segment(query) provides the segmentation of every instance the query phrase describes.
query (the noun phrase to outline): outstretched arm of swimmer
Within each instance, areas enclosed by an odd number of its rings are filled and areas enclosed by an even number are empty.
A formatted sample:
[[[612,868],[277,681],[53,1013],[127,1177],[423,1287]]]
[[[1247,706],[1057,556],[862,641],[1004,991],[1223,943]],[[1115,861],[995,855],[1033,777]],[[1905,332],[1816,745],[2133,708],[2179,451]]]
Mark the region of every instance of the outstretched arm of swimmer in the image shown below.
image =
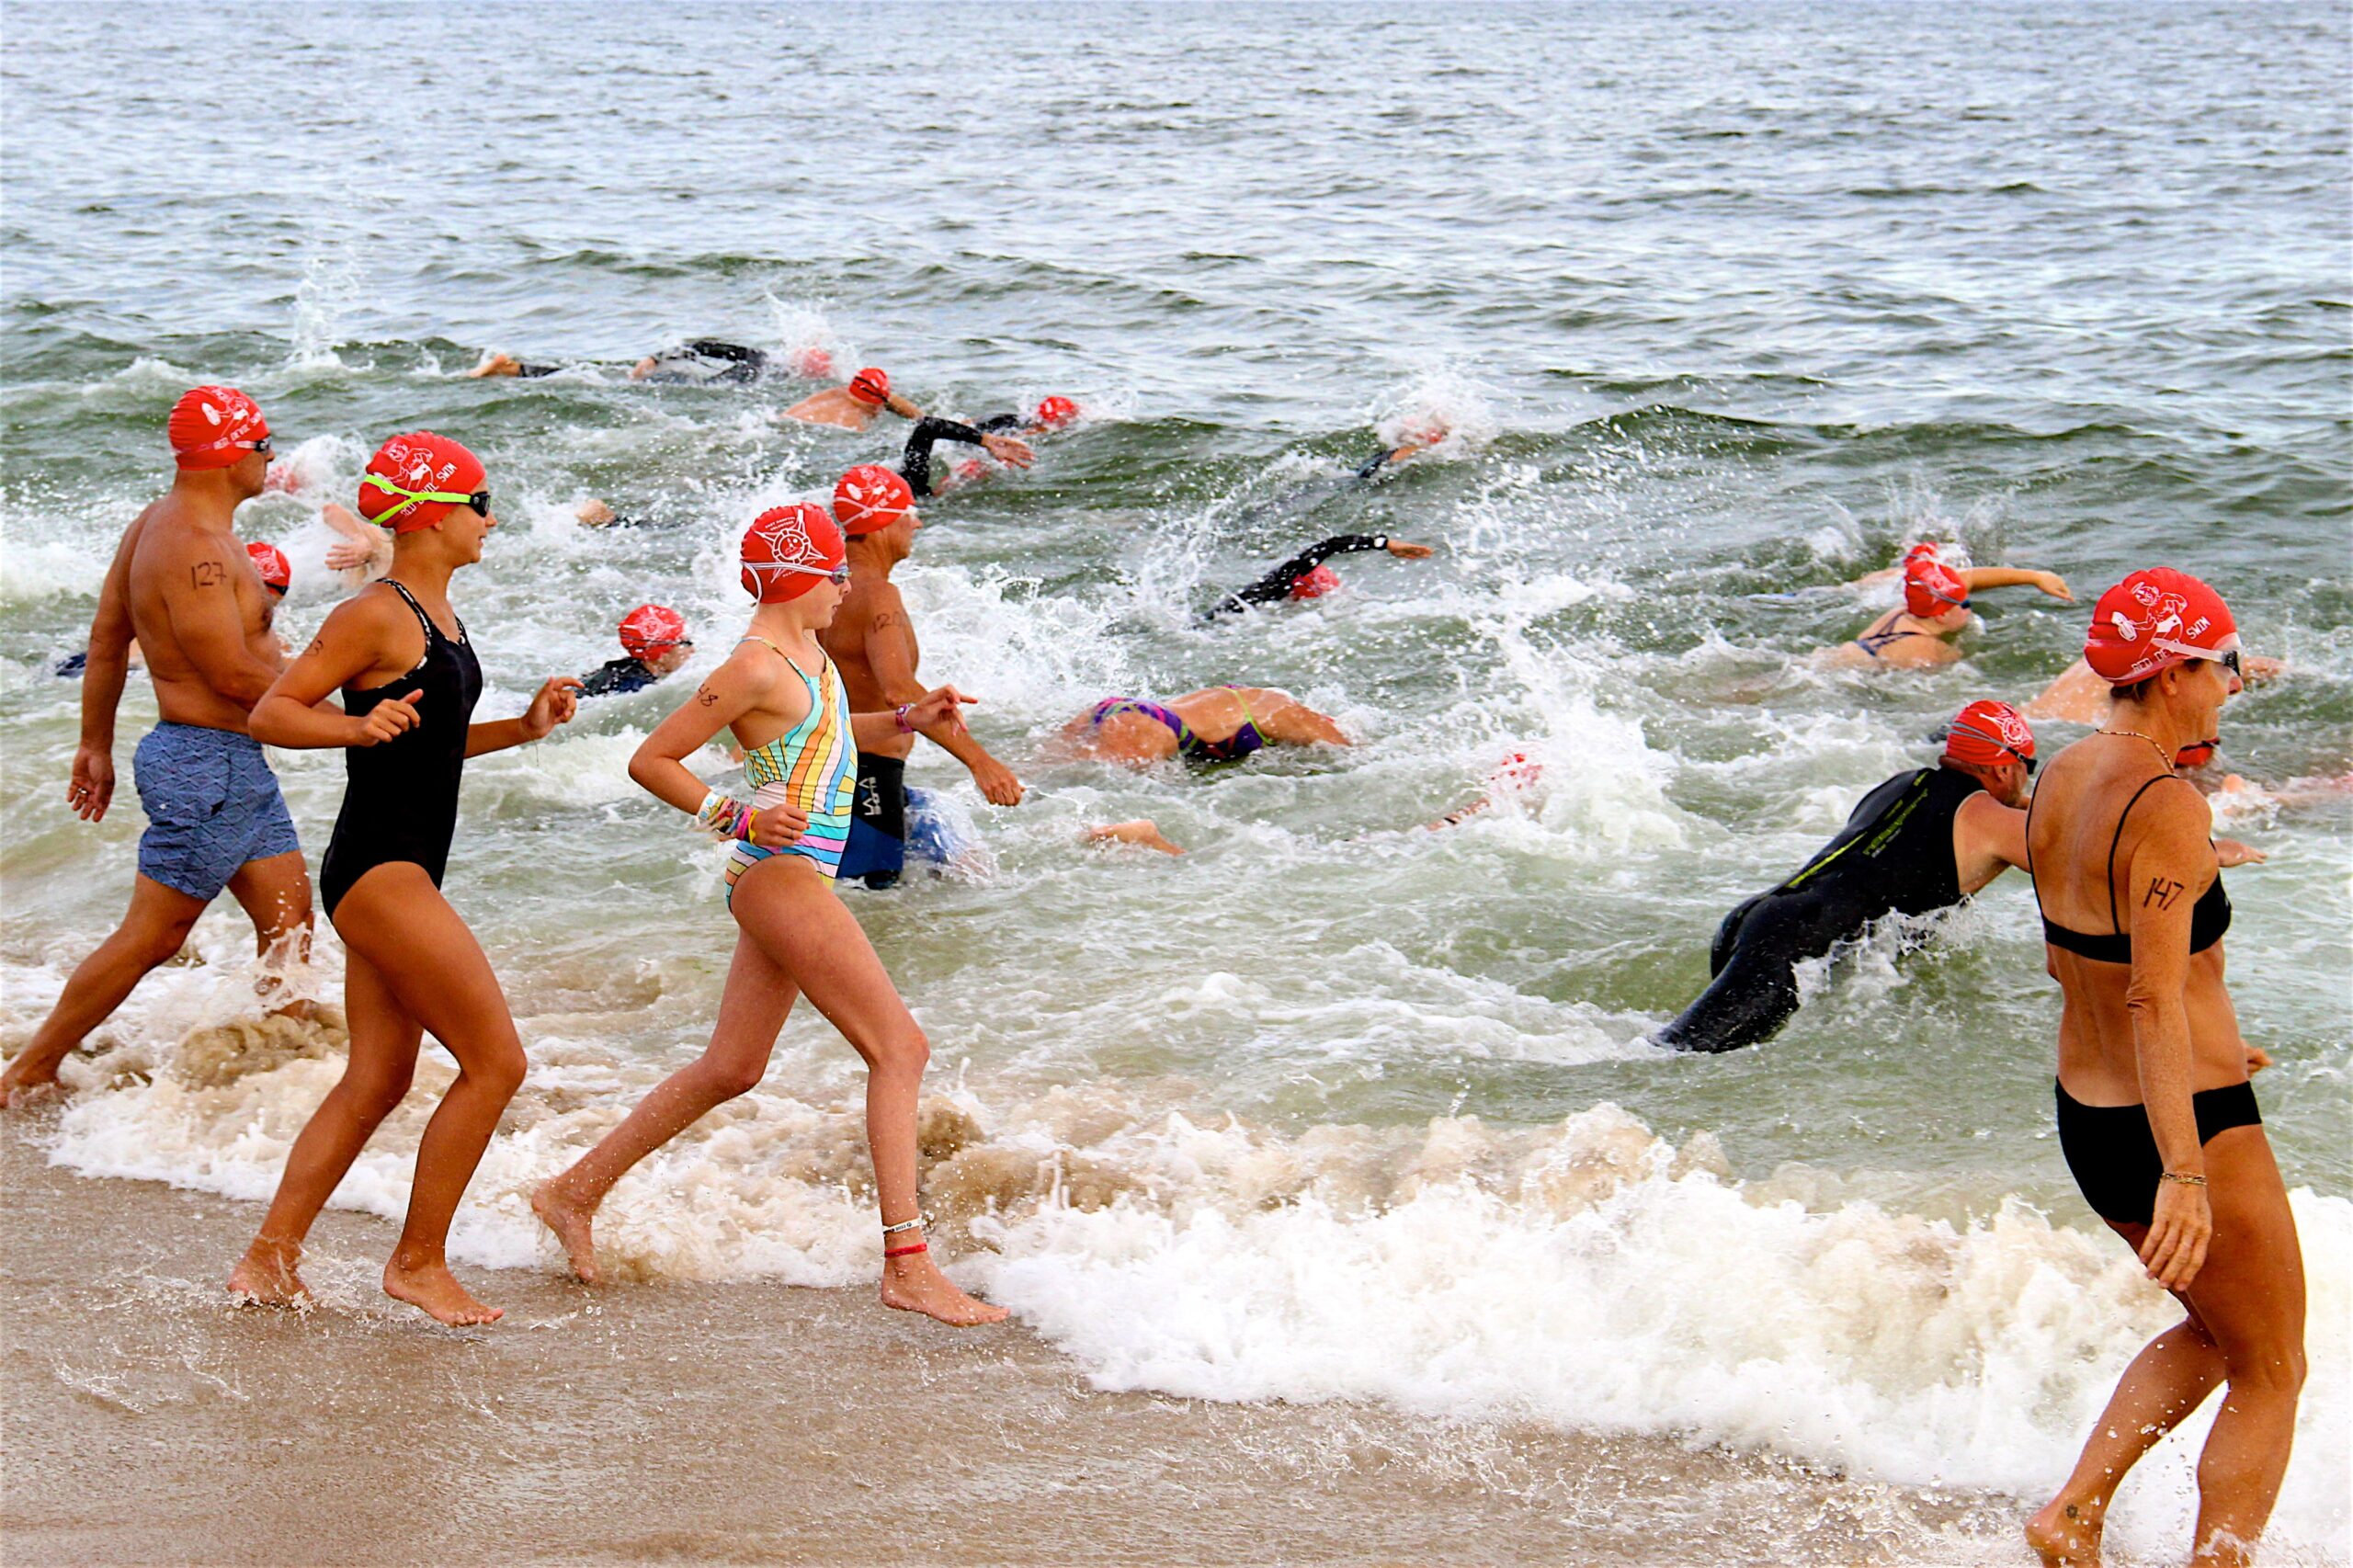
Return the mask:
[[[2073,594],[2063,577],[2057,574],[2046,571],[2001,567],[1969,567],[1960,574],[1972,592],[2013,585],[2032,585],[2048,596],[2067,603],[2075,602]]]
[[[915,650],[910,624],[893,586],[885,603],[870,621],[865,641],[869,666],[886,700],[893,704],[919,702],[927,694],[915,675]],[[952,718],[917,730],[965,765],[985,798],[996,805],[1017,806],[1025,791],[1016,774],[986,751],[957,718]]]
[[[2211,814],[2194,789],[2152,790],[2126,884],[2132,951],[2127,999],[2143,1106],[2165,1172],[2202,1177],[2206,1169],[2194,1111],[2191,1044],[2185,1002],[2193,907],[2213,873],[2214,855],[2207,837]],[[2164,1179],[2158,1183],[2154,1217],[2139,1255],[2150,1277],[2167,1290],[2181,1290],[2195,1278],[2204,1260],[2213,1223],[2204,1187]]]
[[[1390,540],[1387,535],[1343,535],[1326,539],[1274,568],[1257,581],[1229,595],[1211,609],[1210,615],[1238,613],[1248,606],[1277,602],[1285,597],[1299,580],[1334,555],[1387,549],[1405,559],[1419,559],[1430,553],[1429,548]]]
[[[387,640],[398,633],[403,620],[413,622],[410,613],[392,595],[369,594],[345,602],[331,612],[311,644],[278,677],[254,707],[248,727],[253,737],[263,744],[294,750],[371,746],[395,738],[416,725],[415,693],[397,694],[357,718],[330,704],[327,699],[379,667]]]
[[[465,755],[468,758],[527,744],[545,737],[557,725],[570,722],[576,713],[581,680],[576,676],[564,676],[547,678],[522,716],[514,719],[470,723]]]
[[[104,581],[90,632],[81,700],[81,733],[69,780],[68,801],[84,821],[101,821],[109,804],[115,782],[112,751],[119,704],[126,681],[133,632],[129,608],[128,583],[131,556],[140,530],[137,526],[126,532]]]

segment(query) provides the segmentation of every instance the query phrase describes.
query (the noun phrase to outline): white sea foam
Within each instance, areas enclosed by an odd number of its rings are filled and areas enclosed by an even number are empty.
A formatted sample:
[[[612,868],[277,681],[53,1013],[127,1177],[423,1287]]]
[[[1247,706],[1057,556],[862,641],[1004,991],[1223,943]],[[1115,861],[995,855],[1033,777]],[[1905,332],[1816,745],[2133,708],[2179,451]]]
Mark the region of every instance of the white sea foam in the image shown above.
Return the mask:
[[[1910,1485],[1988,1488],[2036,1499],[2063,1474],[2117,1373],[2172,1311],[2117,1243],[1991,1196],[1966,1223],[1919,1218],[1857,1195],[1869,1177],[1848,1175],[1802,1203],[1790,1173],[1753,1188],[1733,1181],[1705,1133],[1677,1151],[1606,1103],[1550,1128],[1511,1131],[1443,1118],[1417,1130],[1323,1126],[1294,1133],[1150,1109],[1130,1090],[1100,1085],[990,1107],[968,1094],[926,1102],[927,1201],[939,1215],[955,1266],[1083,1364],[1097,1385],[1221,1400],[1381,1399],[1426,1415],[1540,1420],[1574,1429],[1690,1436]],[[642,1167],[617,1189],[598,1232],[621,1273],[849,1286],[870,1269],[870,1211],[852,1084],[834,1095],[756,1091]],[[87,1174],[159,1178],[258,1202],[268,1195],[291,1137],[340,1068],[333,1054],[196,1068],[165,1049],[134,1075],[122,1062],[76,1064],[86,1091],[64,1113],[54,1157]],[[453,1254],[474,1266],[547,1267],[555,1258],[525,1207],[531,1186],[572,1159],[650,1085],[649,1069],[542,1034],[533,1072],[472,1187],[452,1237]],[[2339,1561],[2347,1550],[2348,1312],[2353,1310],[2353,1202],[2299,1191],[2294,1199],[2312,1284],[2312,1382],[2274,1537],[2282,1549]],[[2148,1461],[2120,1500],[2113,1534],[2127,1553],[2157,1552],[2185,1539],[2200,1417]],[[392,1219],[404,1210],[417,1131],[450,1071],[436,1052],[411,1098],[359,1160],[335,1203]],[[1206,982],[1200,994],[1164,1005],[1264,1007]],[[159,1009],[176,1024],[210,1014],[185,994]]]

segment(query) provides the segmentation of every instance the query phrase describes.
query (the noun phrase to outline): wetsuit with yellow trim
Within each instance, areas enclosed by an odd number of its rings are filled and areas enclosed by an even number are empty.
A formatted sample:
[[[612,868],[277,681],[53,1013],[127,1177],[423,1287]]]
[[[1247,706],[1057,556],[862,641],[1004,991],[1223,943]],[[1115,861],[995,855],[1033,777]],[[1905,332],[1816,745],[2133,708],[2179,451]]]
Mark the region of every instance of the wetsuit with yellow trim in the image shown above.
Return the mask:
[[[1685,1051],[1720,1052],[1758,1043],[1777,1034],[1800,1006],[1795,967],[1862,936],[1869,923],[1890,914],[1921,915],[1964,902],[1953,845],[1953,821],[1959,807],[1984,786],[1970,774],[1943,766],[1897,775],[1867,793],[1843,830],[1793,878],[1740,904],[1722,922],[1711,951],[1711,984],[1654,1039],[1661,1044]]]

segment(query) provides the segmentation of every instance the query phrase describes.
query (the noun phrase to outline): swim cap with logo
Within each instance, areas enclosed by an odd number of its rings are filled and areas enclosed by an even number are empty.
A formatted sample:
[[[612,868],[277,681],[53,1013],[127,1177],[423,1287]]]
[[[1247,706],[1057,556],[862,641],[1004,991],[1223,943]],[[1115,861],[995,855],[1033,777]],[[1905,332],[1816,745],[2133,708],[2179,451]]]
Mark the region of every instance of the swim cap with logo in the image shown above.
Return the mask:
[[[854,399],[870,406],[881,406],[887,402],[891,392],[889,376],[882,369],[870,367],[860,369],[849,381],[847,389]]]
[[[246,544],[246,551],[265,585],[279,596],[285,594],[290,585],[290,562],[278,547],[264,541],[251,541]]]
[[[1288,597],[1295,600],[1313,600],[1336,590],[1342,585],[1340,576],[1327,564],[1320,563],[1292,582]]]
[[[625,653],[641,660],[689,642],[684,618],[673,608],[647,602],[631,610],[620,623],[619,637]]]
[[[178,399],[167,418],[166,434],[178,469],[191,471],[210,470],[233,466],[269,435],[268,426],[257,405],[241,391],[222,385],[205,385],[189,390]]]
[[[360,483],[357,509],[365,519],[402,534],[436,525],[483,491],[487,471],[463,444],[430,432],[417,430],[388,438],[368,462]]]
[[[762,604],[782,604],[797,597],[846,565],[846,550],[839,528],[823,509],[813,505],[800,504],[772,508],[759,515],[744,537],[741,552],[743,587]]]
[[[2011,760],[2030,766],[2035,755],[2035,739],[2029,722],[2018,710],[1999,700],[1981,699],[1965,706],[1947,728],[1943,756],[1949,761],[1982,767],[1996,767]]]
[[[1965,580],[1931,554],[1910,561],[1904,568],[1904,603],[1907,613],[1921,619],[1933,619],[1966,603],[1969,592]]]
[[[832,514],[846,536],[858,537],[886,529],[904,516],[915,506],[912,490],[903,476],[876,464],[861,464],[843,473],[833,492]]]
[[[2096,604],[2083,654],[2088,666],[2113,686],[2131,685],[2188,659],[2236,654],[2240,645],[2234,619],[2218,594],[2202,581],[2168,567],[2137,571],[2103,594]]]
[[[1079,416],[1079,408],[1073,400],[1064,396],[1055,395],[1045,398],[1038,404],[1034,414],[1034,422],[1040,427],[1051,430],[1060,429],[1074,422]]]

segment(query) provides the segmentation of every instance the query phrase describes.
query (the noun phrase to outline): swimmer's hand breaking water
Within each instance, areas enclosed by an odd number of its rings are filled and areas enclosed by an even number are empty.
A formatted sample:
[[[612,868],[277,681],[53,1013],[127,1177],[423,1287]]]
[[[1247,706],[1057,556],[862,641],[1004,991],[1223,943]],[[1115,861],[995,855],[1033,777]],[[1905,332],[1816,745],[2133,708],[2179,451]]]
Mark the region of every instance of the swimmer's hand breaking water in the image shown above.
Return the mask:
[[[1028,443],[1017,437],[1001,434],[985,434],[982,441],[983,448],[999,461],[1014,468],[1027,469],[1034,463],[1034,451]]]

